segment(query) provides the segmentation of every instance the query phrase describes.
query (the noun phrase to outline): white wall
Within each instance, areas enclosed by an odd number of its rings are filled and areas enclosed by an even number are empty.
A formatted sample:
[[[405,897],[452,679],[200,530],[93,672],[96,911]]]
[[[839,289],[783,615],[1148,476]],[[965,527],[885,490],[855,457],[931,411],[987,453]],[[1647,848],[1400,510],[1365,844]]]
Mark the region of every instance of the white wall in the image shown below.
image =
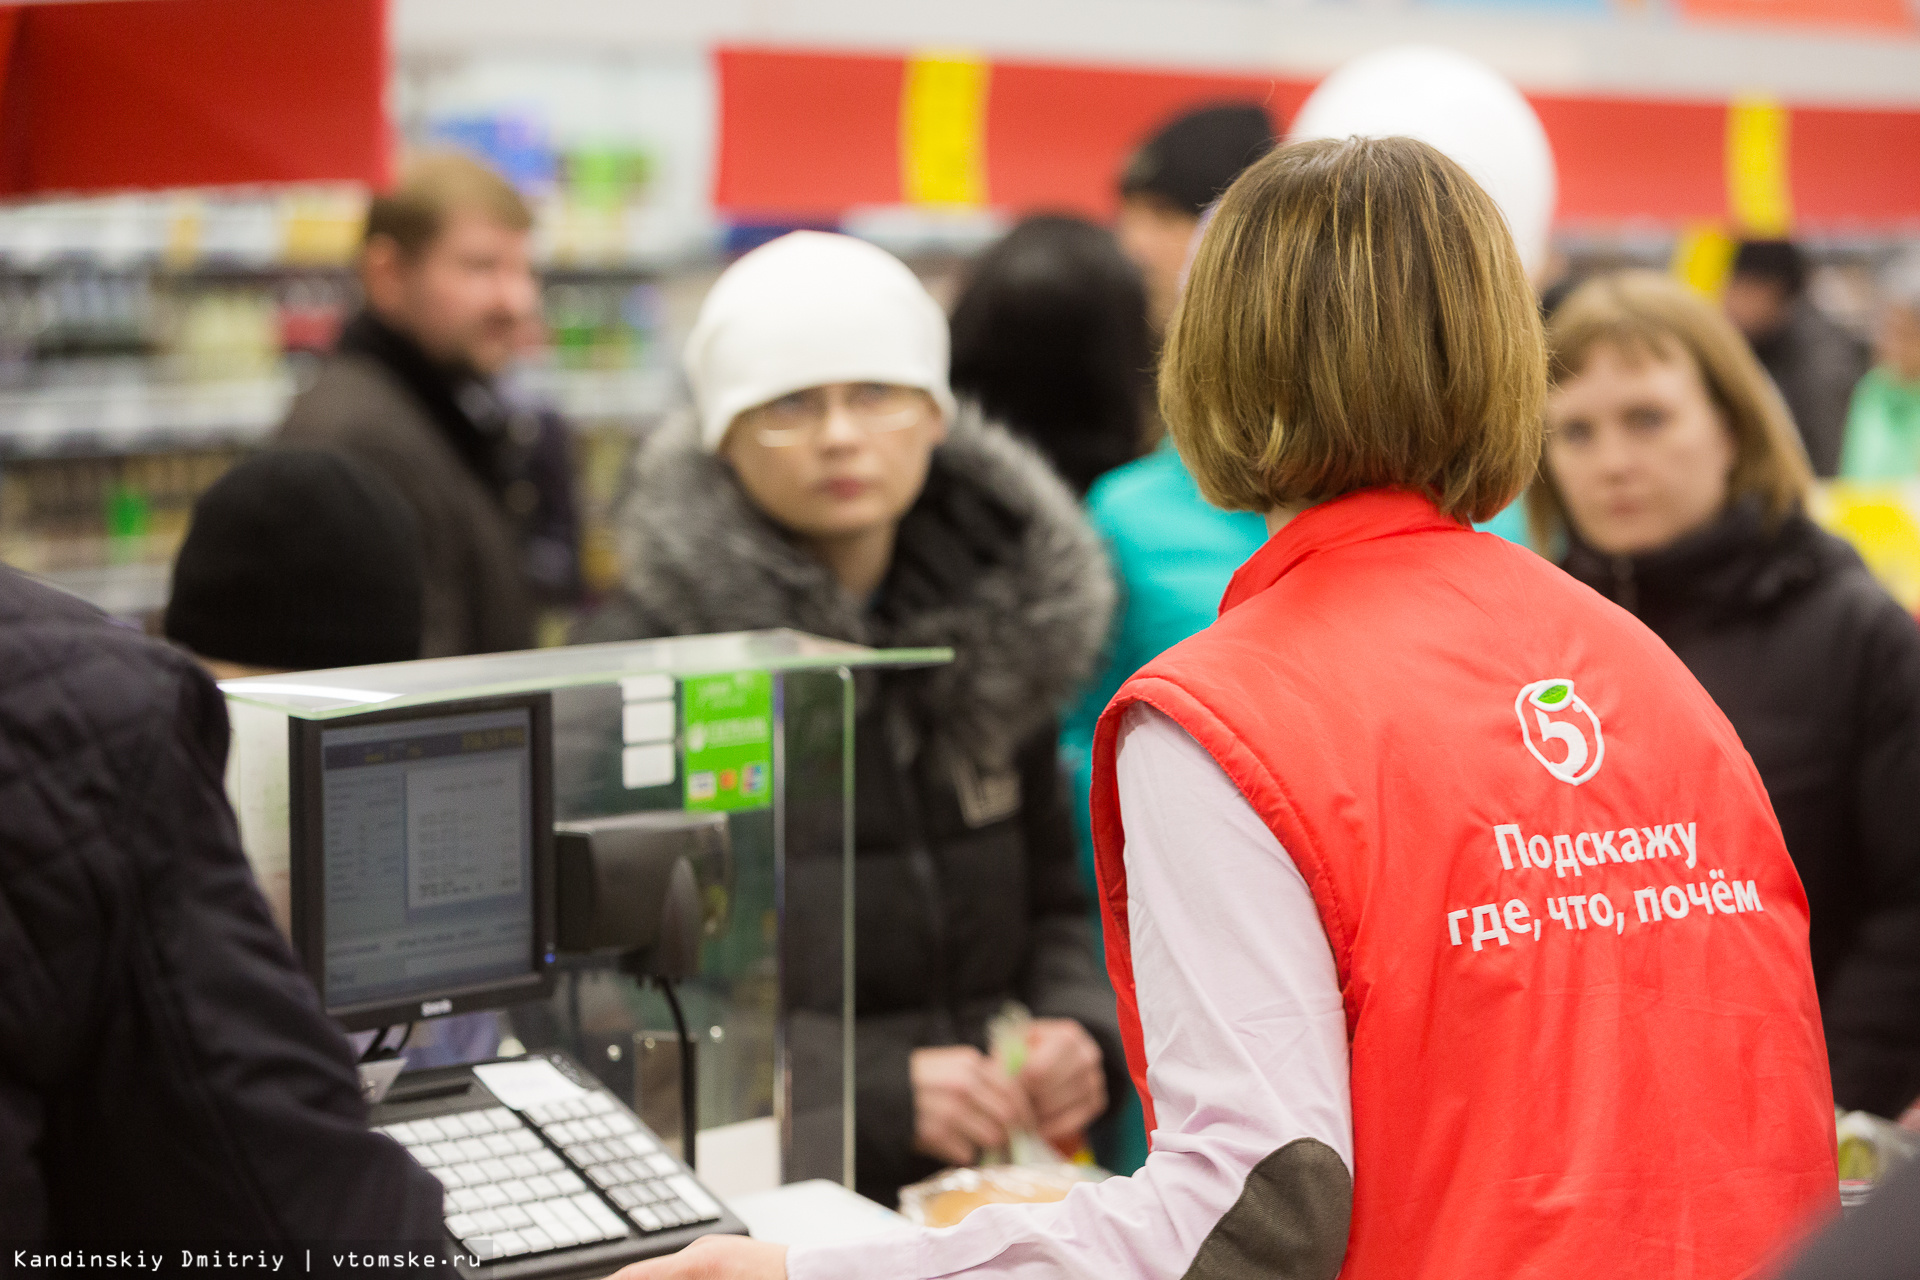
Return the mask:
[[[1558,16],[1526,9],[1458,8],[1412,0],[445,0],[393,0],[395,50],[403,60],[506,52],[623,55],[695,52],[723,42],[883,51],[959,47],[1000,57],[1205,68],[1262,69],[1315,77],[1360,52],[1387,44],[1414,42],[1445,44],[1484,59],[1525,87],[1537,90],[1723,99],[1737,92],[1768,92],[1797,103],[1920,106],[1920,40],[1815,34],[1753,26],[1697,26],[1680,23],[1656,0],[1617,16]]]

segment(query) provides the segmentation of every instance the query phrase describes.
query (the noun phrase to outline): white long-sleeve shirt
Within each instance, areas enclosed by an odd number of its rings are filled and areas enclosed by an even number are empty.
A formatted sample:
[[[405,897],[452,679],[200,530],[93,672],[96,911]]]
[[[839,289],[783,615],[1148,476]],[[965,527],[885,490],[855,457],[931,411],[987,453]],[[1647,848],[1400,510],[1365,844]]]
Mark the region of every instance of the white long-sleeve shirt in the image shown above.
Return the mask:
[[[982,1207],[953,1228],[902,1233],[844,1245],[796,1247],[788,1255],[789,1280],[930,1278],[963,1273],[985,1277],[1177,1277],[1186,1273],[1215,1226],[1249,1191],[1254,1168],[1297,1139],[1311,1139],[1331,1149],[1352,1175],[1352,1126],[1345,1017],[1331,953],[1307,884],[1280,844],[1206,752],[1169,717],[1138,705],[1122,719],[1117,760],[1135,980],[1156,1123],[1151,1156],[1135,1175],[1077,1187],[1057,1205]]]

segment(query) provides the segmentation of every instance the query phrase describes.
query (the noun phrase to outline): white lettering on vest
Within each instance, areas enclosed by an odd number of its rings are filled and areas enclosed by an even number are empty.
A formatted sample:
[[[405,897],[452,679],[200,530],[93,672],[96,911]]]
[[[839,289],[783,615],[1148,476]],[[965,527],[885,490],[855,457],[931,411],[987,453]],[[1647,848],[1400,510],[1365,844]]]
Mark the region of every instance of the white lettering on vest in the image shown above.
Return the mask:
[[[1655,858],[1684,858],[1689,869],[1696,864],[1698,855],[1697,822],[1657,824],[1616,830],[1527,834],[1520,823],[1500,823],[1493,827],[1495,849],[1504,871],[1553,870],[1557,878],[1583,876],[1586,868],[1604,868],[1609,862],[1620,865]]]
[[[1619,833],[1623,839],[1622,852],[1622,861],[1627,862],[1636,862],[1642,860],[1645,856],[1636,829],[1628,826]]]
[[[1509,937],[1501,922],[1498,908],[1493,904],[1473,907],[1472,949],[1478,951],[1482,949],[1483,942],[1497,940],[1501,946],[1509,945]]]
[[[1609,932],[1624,936],[1629,916],[1606,892],[1552,896],[1544,900],[1544,919],[1523,897],[1460,908],[1445,913],[1451,947],[1469,945],[1478,953],[1490,942],[1505,948],[1517,940],[1541,941],[1546,920],[1561,922],[1568,933]],[[1708,868],[1705,879],[1632,889],[1635,912],[1642,926],[1683,919],[1698,912],[1700,916],[1731,915],[1763,910],[1755,880],[1730,880],[1725,870]],[[1684,827],[1671,823],[1666,856],[1678,861],[1690,841]],[[1544,837],[1532,837],[1523,845],[1517,829],[1509,831],[1512,852],[1527,850]],[[1591,837],[1595,851],[1591,865],[1603,866],[1599,837]],[[1513,861],[1515,869],[1533,861],[1531,855]]]
[[[1670,832],[1677,834],[1687,850],[1686,864],[1689,869],[1693,869],[1696,861],[1696,823],[1689,822],[1683,826],[1674,823],[1670,828]]]
[[[1586,910],[1596,926],[1603,928],[1612,927],[1616,914],[1609,898],[1605,894],[1595,893],[1587,897]]]
[[[1572,840],[1566,834],[1557,834],[1553,837],[1555,854],[1555,871],[1557,877],[1564,878],[1567,868],[1571,868],[1576,876],[1584,875],[1581,865],[1574,856]]]

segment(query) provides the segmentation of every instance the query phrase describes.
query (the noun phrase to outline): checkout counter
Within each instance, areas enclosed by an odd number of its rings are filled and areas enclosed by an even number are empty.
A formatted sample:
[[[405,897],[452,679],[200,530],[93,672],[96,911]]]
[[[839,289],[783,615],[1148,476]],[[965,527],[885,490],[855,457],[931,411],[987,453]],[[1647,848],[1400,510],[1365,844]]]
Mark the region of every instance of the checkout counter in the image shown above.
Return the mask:
[[[853,960],[853,724],[862,672],[950,661],[947,649],[880,651],[785,630],[617,643],[225,681],[234,736],[227,781],[244,846],[272,906],[333,1016],[346,1030],[378,1033],[361,1072],[379,1124],[437,1171],[448,1188],[449,1236],[467,1246],[470,1272],[510,1279],[604,1272],[713,1230],[759,1229],[789,1242],[886,1229],[893,1215],[854,1197]],[[410,1072],[379,1049],[394,1028],[495,1010],[504,1028],[502,1059],[490,1065]],[[545,1199],[518,1212],[537,1160],[542,1197],[558,1183],[581,1213]]]

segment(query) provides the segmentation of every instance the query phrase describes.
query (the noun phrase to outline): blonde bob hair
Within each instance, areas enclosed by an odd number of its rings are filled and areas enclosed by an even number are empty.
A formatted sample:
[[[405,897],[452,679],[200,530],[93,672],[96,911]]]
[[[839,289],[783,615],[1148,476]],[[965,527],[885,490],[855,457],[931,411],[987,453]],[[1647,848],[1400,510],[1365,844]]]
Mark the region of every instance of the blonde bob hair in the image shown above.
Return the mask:
[[[1548,327],[1550,383],[1555,387],[1582,374],[1596,348],[1607,347],[1630,360],[1690,361],[1736,444],[1735,462],[1729,478],[1729,503],[1757,494],[1770,526],[1801,508],[1812,486],[1812,471],[1788,408],[1740,333],[1718,308],[1670,276],[1652,270],[1630,270],[1599,276],[1579,286],[1556,311]],[[1538,476],[1526,495],[1530,533],[1538,548],[1550,548],[1567,527],[1565,509],[1543,457]]]
[[[1161,408],[1177,445],[1208,501],[1230,510],[1268,511],[1278,506],[1321,501],[1372,486],[1422,490],[1456,520],[1485,520],[1508,504],[1536,473],[1541,440],[1546,361],[1536,302],[1504,218],[1489,196],[1456,163],[1423,142],[1397,137],[1297,143],[1279,148],[1249,168],[1227,191],[1204,234],[1168,333],[1160,373]]]

